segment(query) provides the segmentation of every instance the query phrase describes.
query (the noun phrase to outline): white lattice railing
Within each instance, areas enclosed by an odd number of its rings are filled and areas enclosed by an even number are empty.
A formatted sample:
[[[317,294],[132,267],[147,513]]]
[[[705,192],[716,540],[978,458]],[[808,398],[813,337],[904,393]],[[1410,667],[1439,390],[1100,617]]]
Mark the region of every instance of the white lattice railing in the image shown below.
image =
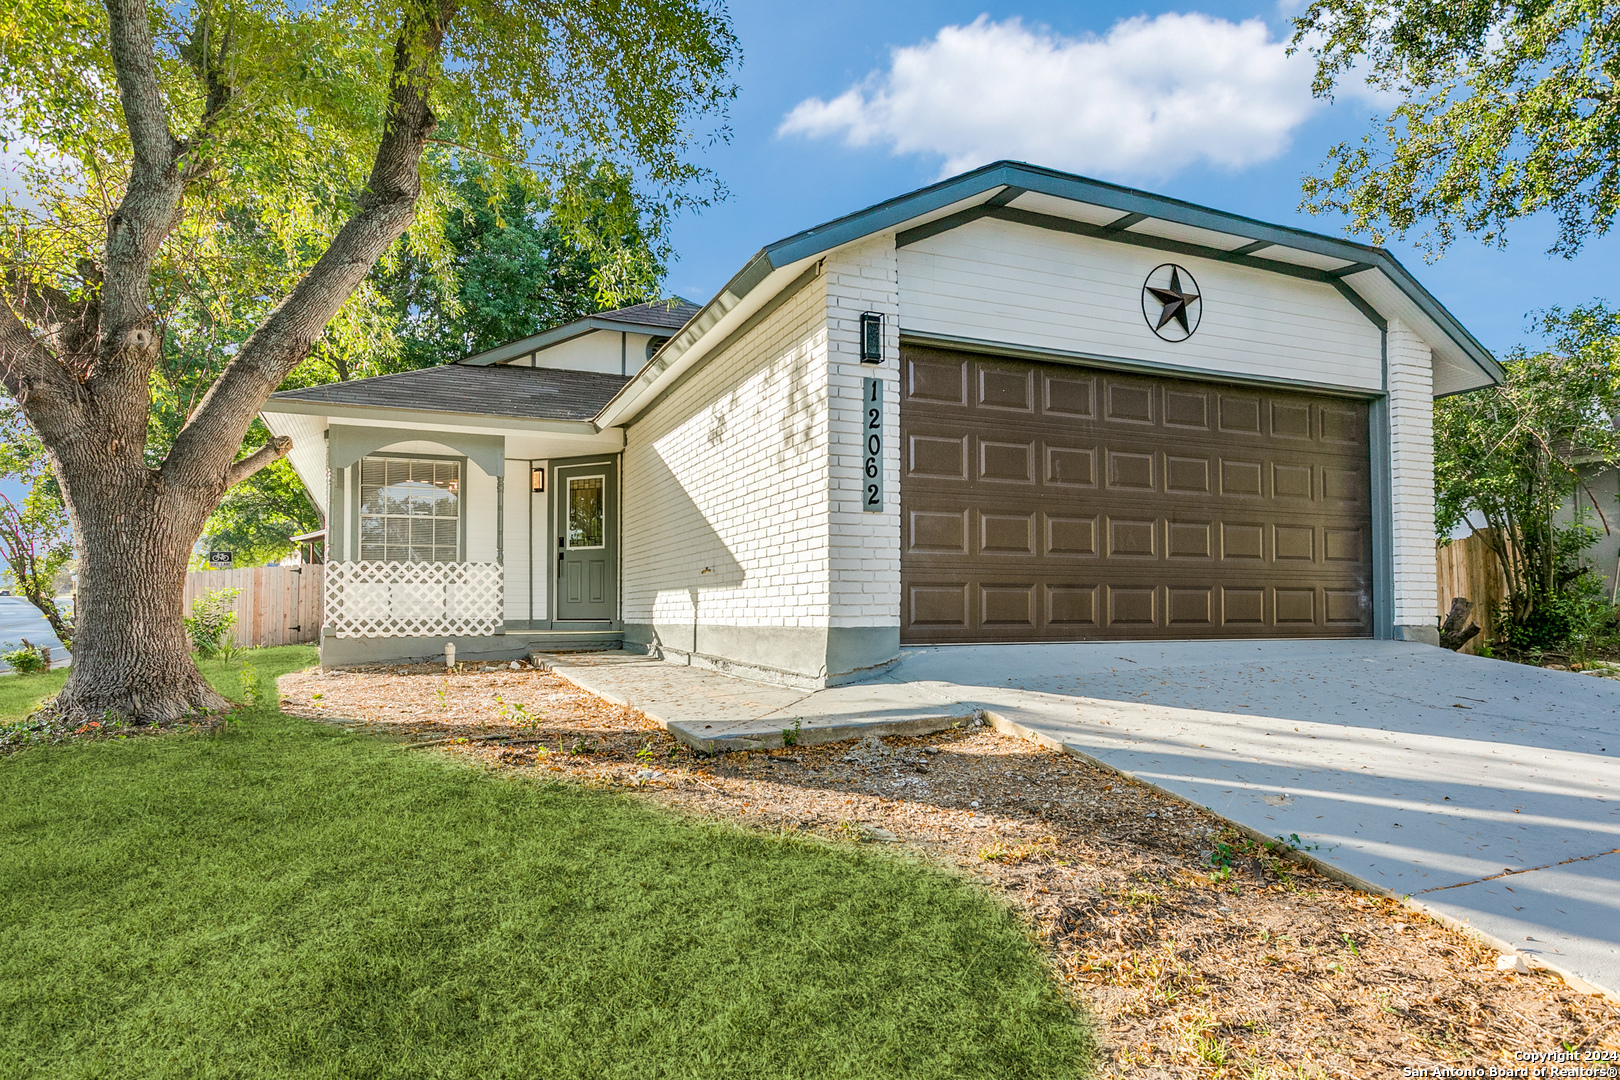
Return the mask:
[[[402,562],[335,562],[325,565],[326,623],[338,637],[480,636],[494,633],[503,622],[503,571],[500,563]]]

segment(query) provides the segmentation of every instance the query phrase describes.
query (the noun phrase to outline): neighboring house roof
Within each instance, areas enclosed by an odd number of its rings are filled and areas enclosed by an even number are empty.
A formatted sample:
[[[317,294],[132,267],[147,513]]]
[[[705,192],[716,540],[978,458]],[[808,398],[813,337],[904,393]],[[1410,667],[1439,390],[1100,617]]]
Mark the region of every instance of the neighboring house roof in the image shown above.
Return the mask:
[[[449,364],[431,368],[273,393],[271,403],[402,409],[536,420],[591,420],[628,380],[622,375],[540,368],[501,366],[471,367]]]
[[[462,359],[457,362],[464,365],[483,366],[496,364],[597,331],[645,333],[657,337],[669,337],[679,330],[700,310],[699,306],[678,296],[669,299],[650,302],[593,314],[585,317]]]
[[[981,218],[990,217],[1244,265],[1329,284],[1382,330],[1387,317],[1403,319],[1428,341],[1437,359],[1458,373],[1456,390],[1499,383],[1504,376],[1494,357],[1387,250],[1291,227],[1275,225],[1163,196],[1020,162],[999,161],[779,240],[761,249],[642,369],[597,419],[598,428],[625,422],[685,368],[688,352],[695,363],[706,354],[699,343],[722,340],[754,309],[825,253],[868,236],[895,230],[899,247]],[[752,295],[774,277],[764,297]]]

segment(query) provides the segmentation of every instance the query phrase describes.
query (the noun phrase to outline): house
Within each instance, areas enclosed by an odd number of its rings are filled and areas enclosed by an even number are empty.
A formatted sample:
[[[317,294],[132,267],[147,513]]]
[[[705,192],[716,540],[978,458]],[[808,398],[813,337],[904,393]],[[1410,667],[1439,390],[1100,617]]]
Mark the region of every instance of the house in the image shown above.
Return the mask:
[[[1582,553],[1582,561],[1603,579],[1603,595],[1613,600],[1620,596],[1620,471],[1600,464],[1582,465],[1579,470],[1581,484],[1574,496],[1566,501],[1560,517],[1560,524],[1568,525],[1577,524],[1593,529],[1593,538]]]
[[[321,659],[328,665],[435,655],[451,640],[462,658],[519,657],[530,650],[619,645],[792,685],[823,686],[878,670],[909,644],[1094,640],[1370,637],[1435,641],[1431,399],[1500,381],[1494,358],[1386,251],[1026,164],[1000,161],[766,245],[700,310],[674,303],[603,313],[441,368],[277,393],[263,409],[271,431],[293,437],[292,464],[326,515],[328,604]]]

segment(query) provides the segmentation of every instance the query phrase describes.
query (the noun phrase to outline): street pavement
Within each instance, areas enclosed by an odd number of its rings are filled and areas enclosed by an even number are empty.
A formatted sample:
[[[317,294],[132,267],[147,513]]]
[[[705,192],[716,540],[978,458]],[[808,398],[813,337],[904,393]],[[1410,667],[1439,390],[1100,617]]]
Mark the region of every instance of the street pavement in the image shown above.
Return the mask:
[[[24,598],[16,596],[0,596],[0,651],[7,651],[20,646],[24,637],[34,645],[51,647],[53,667],[64,666],[71,658],[39,610]],[[0,660],[0,671],[8,671],[9,667]]]

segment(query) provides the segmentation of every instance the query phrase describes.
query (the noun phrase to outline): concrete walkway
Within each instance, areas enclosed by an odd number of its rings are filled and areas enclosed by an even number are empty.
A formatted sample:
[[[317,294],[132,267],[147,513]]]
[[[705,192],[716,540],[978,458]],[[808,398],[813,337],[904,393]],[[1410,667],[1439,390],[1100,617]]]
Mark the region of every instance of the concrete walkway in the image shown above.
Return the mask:
[[[981,711],[999,726],[1092,759],[1193,802],[1265,837],[1292,837],[1326,868],[1367,888],[1402,896],[1444,918],[1469,925],[1499,945],[1620,996],[1620,682],[1519,666],[1408,643],[1358,641],[964,646],[910,650],[878,680],[816,692],[761,685],[619,652],[555,658],[556,670],[591,690],[644,709],[685,741],[710,750],[781,744],[784,727],[808,744],[865,734],[937,731]]]

